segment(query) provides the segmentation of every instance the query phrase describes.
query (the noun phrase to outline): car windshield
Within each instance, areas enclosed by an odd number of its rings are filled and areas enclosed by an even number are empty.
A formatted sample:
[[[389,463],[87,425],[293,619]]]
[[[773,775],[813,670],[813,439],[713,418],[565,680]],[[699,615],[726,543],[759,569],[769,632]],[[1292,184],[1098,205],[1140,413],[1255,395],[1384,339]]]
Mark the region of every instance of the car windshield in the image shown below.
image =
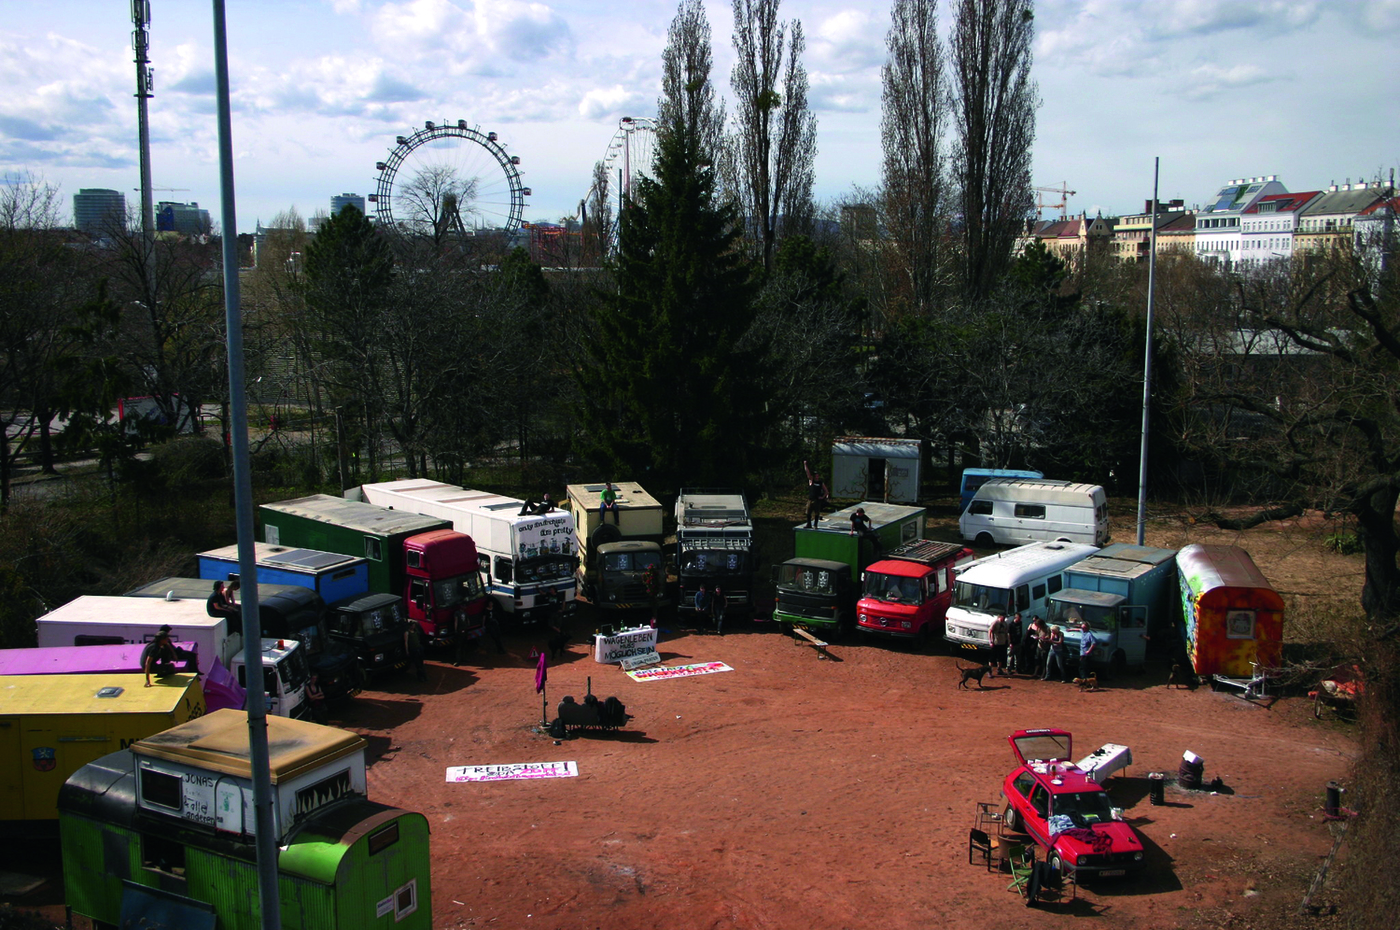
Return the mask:
[[[832,571],[827,569],[796,565],[782,565],[779,570],[777,586],[783,588],[817,594],[833,594],[835,590],[835,581]]]
[[[868,571],[865,576],[864,595],[883,601],[906,604],[921,604],[920,586],[917,579]]]
[[[1069,816],[1078,828],[1112,820],[1111,802],[1105,791],[1085,791],[1053,795],[1052,814]]]
[[[449,608],[464,602],[474,600],[482,595],[483,589],[479,573],[471,572],[445,579],[440,579],[433,582],[435,604],[440,607]]]
[[[956,581],[953,605],[971,611],[991,614],[1008,613],[1008,605],[1011,601],[1011,593],[1006,589],[987,586],[961,581]]]
[[[324,647],[320,627],[312,624],[298,631],[297,636],[303,643],[309,654],[315,655],[320,653]]]

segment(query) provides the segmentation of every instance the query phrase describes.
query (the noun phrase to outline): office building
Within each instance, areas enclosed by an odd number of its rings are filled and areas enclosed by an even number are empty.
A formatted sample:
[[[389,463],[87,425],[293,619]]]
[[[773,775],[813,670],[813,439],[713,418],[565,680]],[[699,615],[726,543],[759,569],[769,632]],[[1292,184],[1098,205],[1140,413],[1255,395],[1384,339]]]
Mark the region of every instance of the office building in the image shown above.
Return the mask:
[[[105,236],[116,230],[125,229],[126,209],[124,194],[116,190],[104,189],[81,189],[74,196],[74,226],[79,230],[92,236]]]

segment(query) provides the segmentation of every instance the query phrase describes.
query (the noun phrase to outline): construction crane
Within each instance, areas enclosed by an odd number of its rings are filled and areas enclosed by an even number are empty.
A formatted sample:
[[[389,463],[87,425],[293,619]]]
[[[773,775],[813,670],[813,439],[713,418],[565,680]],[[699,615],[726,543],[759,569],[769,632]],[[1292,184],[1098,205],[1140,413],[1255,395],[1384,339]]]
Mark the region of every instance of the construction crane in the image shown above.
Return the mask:
[[[1037,218],[1040,219],[1042,211],[1047,207],[1060,210],[1060,219],[1067,218],[1067,205],[1068,197],[1076,195],[1076,191],[1068,189],[1067,182],[1062,182],[1060,187],[1033,187],[1032,189],[1037,192]],[[1047,202],[1040,194],[1058,194],[1060,199],[1056,202]]]

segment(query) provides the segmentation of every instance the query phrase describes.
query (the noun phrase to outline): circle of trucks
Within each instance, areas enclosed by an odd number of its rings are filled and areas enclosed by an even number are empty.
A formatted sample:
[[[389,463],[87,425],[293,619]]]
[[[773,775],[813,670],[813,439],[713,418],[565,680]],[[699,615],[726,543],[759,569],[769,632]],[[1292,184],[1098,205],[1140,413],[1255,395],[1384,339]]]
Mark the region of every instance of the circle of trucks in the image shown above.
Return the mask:
[[[742,494],[724,489],[683,489],[675,503],[674,583],[667,583],[661,503],[635,483],[616,483],[617,507],[599,508],[604,483],[570,485],[568,510],[530,506],[519,500],[419,478],[363,485],[341,498],[319,494],[260,507],[265,540],[255,544],[263,663],[272,759],[284,923],[306,927],[369,927],[387,915],[408,928],[432,923],[425,818],[367,800],[363,739],[309,722],[308,684],[314,674],[327,701],[351,697],[370,676],[406,666],[405,621],[416,620],[431,645],[462,648],[485,636],[492,609],[525,622],[547,620],[575,600],[620,617],[653,618],[661,605],[694,615],[698,587],[724,587],[729,613],[755,618],[753,523]],[[7,738],[0,820],[29,827],[59,825],[69,906],[102,925],[151,908],[183,909],[188,926],[255,927],[256,878],[243,668],[243,617],[212,616],[204,604],[214,581],[238,576],[236,545],[199,554],[199,578],[164,578],[120,597],[84,596],[39,618],[37,649],[0,650],[0,731]],[[938,637],[973,653],[990,648],[989,628],[997,615],[1039,616],[1065,630],[1066,653],[1077,657],[1081,623],[1096,640],[1095,664],[1117,674],[1153,655],[1189,664],[1194,673],[1247,689],[1280,660],[1283,602],[1242,548],[1192,545],[1179,551],[1109,543],[1103,488],[971,468],[965,473],[961,534],[970,541],[1021,544],[979,559],[964,545],[924,539],[925,508],[869,500],[793,529],[793,557],[772,566],[773,621],[816,642],[854,632],[927,646]],[[181,661],[146,688],[141,653],[162,626],[169,626]],[[858,506],[871,521],[863,534],[850,521]]]

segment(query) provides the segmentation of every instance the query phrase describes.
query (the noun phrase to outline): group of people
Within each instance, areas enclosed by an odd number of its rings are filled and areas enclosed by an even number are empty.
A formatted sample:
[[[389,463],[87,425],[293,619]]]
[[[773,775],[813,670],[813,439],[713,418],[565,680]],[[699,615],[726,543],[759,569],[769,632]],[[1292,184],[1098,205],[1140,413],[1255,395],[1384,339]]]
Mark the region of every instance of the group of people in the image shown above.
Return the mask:
[[[727,598],[720,585],[716,585],[711,592],[706,584],[702,582],[695,596],[694,602],[698,620],[703,620],[708,618],[714,622],[717,634],[723,635],[723,622],[728,603]]]
[[[1046,680],[1056,677],[1063,682],[1070,681],[1064,627],[1047,623],[1038,615],[1034,615],[1029,626],[1023,626],[1022,614],[1018,612],[1009,617],[999,613],[989,629],[991,652],[990,663],[993,675],[1026,674]],[[1094,658],[1097,642],[1087,621],[1079,625],[1080,637],[1078,667],[1082,674]]]

